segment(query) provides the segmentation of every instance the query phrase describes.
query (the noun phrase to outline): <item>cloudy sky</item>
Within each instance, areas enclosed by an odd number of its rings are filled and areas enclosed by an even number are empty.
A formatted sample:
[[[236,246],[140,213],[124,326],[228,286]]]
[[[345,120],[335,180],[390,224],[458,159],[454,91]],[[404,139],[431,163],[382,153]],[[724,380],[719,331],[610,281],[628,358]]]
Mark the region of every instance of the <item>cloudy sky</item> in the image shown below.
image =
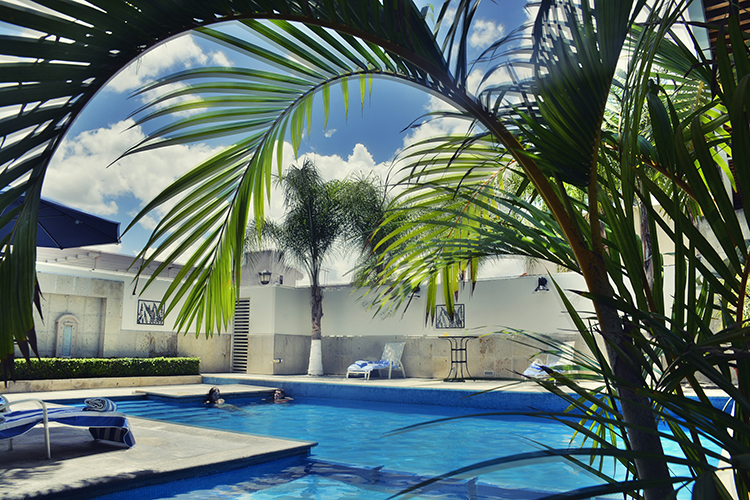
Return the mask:
[[[235,54],[189,34],[168,42],[151,51],[116,76],[94,99],[77,120],[53,159],[44,184],[43,196],[119,222],[124,230],[139,210],[173,180],[230,142],[201,143],[171,147],[126,157],[112,164],[121,153],[145,137],[144,131],[128,118],[129,114],[154,96],[131,97],[134,90],[153,79],[176,71],[198,66],[247,65],[247,61],[238,61]],[[333,107],[327,128],[313,129],[305,139],[300,151],[302,157],[311,156],[325,179],[342,178],[353,172],[374,173],[385,179],[397,151],[413,141],[449,130],[455,123],[430,123],[417,129],[403,130],[416,118],[443,105],[425,93],[404,85],[375,80],[372,94],[361,109],[358,95],[353,95],[348,118],[344,116],[340,93],[331,92]],[[518,26],[527,19],[523,0],[485,1],[470,35],[471,53],[476,56],[491,43]],[[125,234],[120,245],[99,247],[105,251],[134,255],[142,248],[161,213],[155,213]],[[352,262],[339,259],[330,263],[324,282],[331,284],[349,281],[345,275]],[[270,215],[279,217],[283,212],[280,196],[271,199]],[[287,144],[285,160],[295,161]],[[477,71],[471,78],[478,83],[482,75]]]

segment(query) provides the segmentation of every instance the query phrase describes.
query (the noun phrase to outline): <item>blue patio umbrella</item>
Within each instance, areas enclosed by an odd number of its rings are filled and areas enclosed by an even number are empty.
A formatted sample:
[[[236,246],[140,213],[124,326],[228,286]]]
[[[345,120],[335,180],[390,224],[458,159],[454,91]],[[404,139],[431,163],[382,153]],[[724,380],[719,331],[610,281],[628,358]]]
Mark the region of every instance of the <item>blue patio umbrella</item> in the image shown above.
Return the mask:
[[[112,221],[42,198],[40,204],[38,219],[37,246],[62,249],[101,244],[119,243],[119,222]],[[11,222],[0,229],[0,241],[12,231],[17,218],[13,218]],[[10,204],[6,211],[12,210],[21,206],[25,200],[23,195]]]

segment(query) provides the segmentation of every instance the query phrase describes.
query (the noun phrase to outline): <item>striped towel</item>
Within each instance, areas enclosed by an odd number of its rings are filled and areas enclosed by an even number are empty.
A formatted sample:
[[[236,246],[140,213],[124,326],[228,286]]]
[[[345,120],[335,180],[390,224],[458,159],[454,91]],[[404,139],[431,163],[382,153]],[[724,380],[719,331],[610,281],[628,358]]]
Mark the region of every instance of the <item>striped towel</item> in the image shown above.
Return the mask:
[[[112,401],[106,398],[89,398],[84,400],[85,406],[84,410],[88,411],[109,412],[118,410],[116,404]]]
[[[50,422],[56,422],[67,425],[90,428],[91,433],[94,438],[123,443],[129,447],[135,446],[135,440],[131,431],[127,417],[119,413],[112,412],[84,411],[78,408],[66,407],[48,408],[48,417]],[[14,437],[23,434],[43,421],[43,412],[40,408],[32,410],[20,410],[6,414],[4,422],[0,423],[0,440]]]
[[[105,427],[99,428],[90,426],[89,431],[93,438],[97,440],[102,440],[123,443],[130,447],[134,446],[135,442],[128,424],[127,423],[122,427]]]

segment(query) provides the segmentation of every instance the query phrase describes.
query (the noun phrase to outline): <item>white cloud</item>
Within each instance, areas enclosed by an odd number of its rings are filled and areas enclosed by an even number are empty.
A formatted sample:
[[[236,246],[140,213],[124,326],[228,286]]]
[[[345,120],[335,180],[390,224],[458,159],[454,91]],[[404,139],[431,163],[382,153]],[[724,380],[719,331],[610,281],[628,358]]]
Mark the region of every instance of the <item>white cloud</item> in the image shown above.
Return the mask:
[[[477,19],[472,25],[472,29],[469,38],[469,47],[478,48],[482,49],[487,47],[498,40],[504,35],[505,29],[503,25],[486,19]]]
[[[195,96],[189,94],[171,98],[152,105],[158,99],[172,92],[178,91],[188,86],[184,83],[180,82],[175,82],[150,90],[139,95],[138,98],[145,104],[150,106],[148,110],[143,112],[144,114],[154,112],[162,109],[166,107],[189,101],[197,100]],[[204,108],[194,108],[182,111],[169,113],[170,119],[182,118],[200,113],[207,110]]]
[[[535,21],[539,12],[539,4],[531,2],[524,5],[524,9],[526,13],[526,18],[527,22]]]
[[[187,34],[159,45],[131,63],[109,82],[106,88],[118,92],[126,92],[141,86],[147,81],[159,76],[166,71],[176,71],[203,65],[211,65],[230,66],[232,61],[222,52],[206,52],[197,44],[195,38],[191,35]]]
[[[116,200],[120,196],[131,194],[143,203],[150,201],[178,176],[185,172],[213,153],[216,149],[203,145],[175,146],[122,158],[107,168],[122,153],[145,137],[140,127],[132,127],[134,121],[126,120],[105,128],[84,132],[63,142],[52,161],[45,179],[43,194],[60,202],[103,216],[116,214],[120,209]]]
[[[138,154],[120,159],[108,167],[123,152],[145,137],[140,127],[132,127],[133,120],[125,120],[108,127],[84,132],[74,137],[64,140],[53,159],[46,175],[43,191],[44,196],[79,209],[110,218],[116,214],[123,231],[135,214],[178,177],[220,149],[201,144],[174,146]],[[175,205],[173,201],[158,208],[138,223],[148,230],[152,230],[161,218]],[[130,241],[124,245],[101,249],[121,253],[124,248],[141,247],[146,241]]]
[[[139,223],[143,228],[152,231],[158,224],[159,220],[155,217],[152,214],[146,215],[140,219]],[[128,212],[128,215],[133,218],[138,214],[138,210],[135,210]]]
[[[222,51],[210,52],[210,59],[212,64],[217,66],[228,67],[232,66],[233,64],[232,60]]]
[[[465,133],[468,129],[469,121],[450,118],[443,118],[441,119],[433,119],[429,121],[423,122],[420,126],[410,129],[403,142],[405,147],[415,143],[433,137],[456,133],[454,134]],[[455,111],[455,108],[444,101],[432,95],[425,108],[425,112],[428,113],[439,111]]]
[[[325,180],[342,179],[352,174],[366,174],[373,172],[382,177],[387,168],[387,164],[376,164],[372,156],[365,146],[361,144],[356,144],[351,154],[344,160],[337,155],[329,156],[320,156],[318,155],[310,156],[320,171],[322,176]]]
[[[467,78],[467,89],[475,95],[479,95],[481,91],[493,86],[508,82],[512,80],[507,70],[503,68],[497,71],[493,71],[491,75],[484,81],[485,73],[484,69],[474,69]],[[514,68],[515,76],[520,79],[531,76],[531,70],[525,67]]]
[[[449,7],[446,11],[441,25],[445,30],[445,27],[450,26],[454,21],[455,17],[457,13],[457,9],[454,7]]]
[[[333,136],[337,131],[337,129],[327,129],[329,130],[325,130],[324,135],[327,138],[329,138]]]
[[[145,137],[140,127],[133,127],[133,120],[126,120],[105,128],[85,132],[64,141],[50,165],[45,181],[43,195],[59,202],[102,216],[127,215],[131,217],[179,176],[218,150],[205,145],[176,146],[126,157],[107,168],[121,153]],[[285,142],[283,150],[283,170],[292,164],[300,165],[309,156],[319,168],[324,179],[328,180],[344,178],[353,173],[375,173],[384,179],[390,163],[376,163],[365,145],[357,144],[346,158],[337,155],[325,156],[311,153],[294,158],[291,144]],[[328,283],[348,282],[350,278],[343,275],[353,267],[354,259],[332,259],[328,264]],[[284,213],[283,198],[279,189],[274,186],[270,202],[266,209],[266,216],[279,219]],[[144,218],[139,225],[151,231],[171,206],[163,206]],[[133,206],[132,195],[141,206]],[[108,251],[121,251],[122,247],[113,248]],[[119,220],[125,227],[129,221]],[[142,241],[133,245],[140,248]]]

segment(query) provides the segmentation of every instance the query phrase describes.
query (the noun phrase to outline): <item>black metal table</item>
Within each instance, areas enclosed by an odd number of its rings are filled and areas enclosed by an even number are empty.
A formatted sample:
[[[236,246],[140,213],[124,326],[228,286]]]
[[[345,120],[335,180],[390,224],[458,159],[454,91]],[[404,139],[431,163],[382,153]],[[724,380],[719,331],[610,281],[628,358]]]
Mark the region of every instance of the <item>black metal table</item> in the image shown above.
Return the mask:
[[[478,338],[477,336],[465,335],[459,336],[441,336],[438,338],[450,341],[450,347],[451,367],[448,376],[443,380],[451,382],[463,382],[467,378],[472,378],[469,372],[467,362],[467,345],[470,340]]]

